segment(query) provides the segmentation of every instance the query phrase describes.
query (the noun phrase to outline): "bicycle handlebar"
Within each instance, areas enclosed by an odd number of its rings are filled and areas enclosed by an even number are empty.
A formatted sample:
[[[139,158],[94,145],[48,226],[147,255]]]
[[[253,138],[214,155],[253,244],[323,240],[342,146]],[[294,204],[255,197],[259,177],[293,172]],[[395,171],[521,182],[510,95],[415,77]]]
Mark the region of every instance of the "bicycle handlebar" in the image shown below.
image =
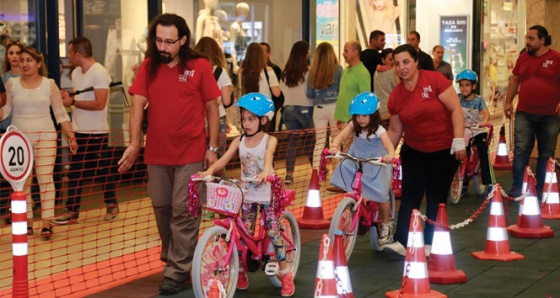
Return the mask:
[[[325,158],[342,159],[350,159],[357,162],[366,162],[374,165],[387,167],[383,157],[377,157],[364,159],[362,158],[355,157],[347,153],[342,152],[338,152],[334,155],[326,155]]]

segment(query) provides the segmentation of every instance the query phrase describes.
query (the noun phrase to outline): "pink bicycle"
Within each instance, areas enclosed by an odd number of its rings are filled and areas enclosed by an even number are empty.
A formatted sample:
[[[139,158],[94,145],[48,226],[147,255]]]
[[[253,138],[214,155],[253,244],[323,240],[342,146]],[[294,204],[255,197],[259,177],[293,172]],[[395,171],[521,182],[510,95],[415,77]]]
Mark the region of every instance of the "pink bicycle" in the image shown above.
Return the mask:
[[[384,249],[379,245],[378,238],[380,233],[379,204],[374,201],[365,200],[362,196],[362,182],[363,164],[368,163],[383,167],[387,166],[382,157],[364,159],[355,157],[343,152],[339,152],[335,155],[328,155],[328,149],[324,149],[322,158],[335,158],[343,160],[348,160],[357,163],[358,167],[355,177],[352,184],[352,191],[345,194],[343,199],[338,205],[331,220],[329,231],[329,236],[334,240],[334,235],[337,230],[342,232],[347,260],[351,256],[356,240],[357,235],[362,235],[369,232],[371,244],[376,251],[381,251]],[[389,193],[391,205],[390,218],[393,219],[395,214],[395,196],[392,188],[389,188]],[[392,161],[398,165],[399,160],[395,159]],[[324,166],[324,161],[320,166]]]
[[[448,202],[452,204],[457,204],[463,195],[463,187],[465,184],[467,187],[471,178],[473,182],[473,187],[477,195],[485,195],[486,193],[487,185],[482,184],[479,152],[477,148],[473,143],[475,138],[469,138],[470,148],[470,156],[464,158],[456,172],[449,192]],[[484,127],[468,127],[466,131],[478,132],[488,130],[488,134],[486,142],[487,146],[489,146],[492,139],[493,125],[489,123]],[[492,170],[491,173],[493,175]]]
[[[232,180],[222,180],[218,182],[206,181],[207,191],[207,208],[214,212],[222,214],[226,218],[214,220],[215,225],[205,231],[196,246],[191,273],[195,297],[206,297],[211,280],[217,279],[221,285],[226,297],[233,297],[236,290],[240,262],[246,272],[254,272],[262,268],[276,288],[280,288],[282,284],[279,275],[275,252],[265,229],[266,213],[260,207],[260,219],[255,219],[255,235],[251,235],[246,229],[240,214],[244,194],[239,184],[256,182],[253,178],[242,181]],[[293,214],[284,209],[294,201],[296,193],[292,190],[283,191],[281,180],[276,176],[271,176],[267,179],[272,185],[272,198],[271,202],[282,214],[280,218],[280,233],[283,239],[286,253],[286,260],[295,278],[299,264],[301,243],[300,234],[297,222]],[[205,178],[192,177],[189,192],[195,193],[196,185],[192,186],[195,181],[205,180]],[[211,178],[215,181],[220,179],[216,177]]]

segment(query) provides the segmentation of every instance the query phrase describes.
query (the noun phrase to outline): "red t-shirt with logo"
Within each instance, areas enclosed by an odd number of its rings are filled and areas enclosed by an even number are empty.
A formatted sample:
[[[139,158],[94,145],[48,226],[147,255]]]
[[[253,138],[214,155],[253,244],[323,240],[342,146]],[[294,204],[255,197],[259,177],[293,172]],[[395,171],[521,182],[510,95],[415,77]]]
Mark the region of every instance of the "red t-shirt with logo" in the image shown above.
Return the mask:
[[[518,77],[520,84],[518,99],[517,111],[522,111],[527,113],[545,115],[557,115],[556,109],[560,99],[560,53],[549,48],[549,51],[538,57],[530,55],[526,52],[521,54],[518,59],[512,73]]]
[[[155,76],[150,77],[148,65],[150,58],[144,60],[129,91],[131,95],[137,94],[148,98],[149,107],[148,112],[148,128],[144,159],[146,164],[159,165],[181,165],[203,161],[206,148],[205,115],[205,103],[219,97],[221,93],[216,84],[210,63],[206,59],[200,58],[188,60],[182,72],[178,65],[170,69],[166,64],[161,64]]]
[[[406,91],[402,81],[394,88],[389,97],[388,106],[390,115],[398,115],[403,127],[405,143],[413,149],[423,152],[433,152],[450,148],[452,143],[453,135],[453,127],[449,110],[443,104],[437,97],[451,86],[451,82],[440,73],[435,71],[419,70],[418,80],[413,91]]]

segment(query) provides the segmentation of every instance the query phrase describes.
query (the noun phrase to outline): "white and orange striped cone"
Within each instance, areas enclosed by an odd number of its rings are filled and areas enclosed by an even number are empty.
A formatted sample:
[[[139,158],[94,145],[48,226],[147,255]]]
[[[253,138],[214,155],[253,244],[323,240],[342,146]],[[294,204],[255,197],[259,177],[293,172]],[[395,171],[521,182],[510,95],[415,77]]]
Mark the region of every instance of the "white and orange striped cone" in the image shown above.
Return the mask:
[[[335,233],[335,238],[333,248],[333,253],[335,270],[335,274],[337,282],[337,292],[339,298],[353,298],[354,296],[352,289],[346,257],[343,237],[341,231],[337,230]]]
[[[512,170],[512,163],[509,158],[509,153],[506,142],[505,133],[505,127],[506,126],[502,125],[499,136],[499,142],[498,147],[494,161],[493,166],[494,170]]]
[[[428,263],[428,269],[430,282],[436,284],[448,284],[465,283],[467,280],[466,274],[461,270],[457,269],[453,253],[448,226],[448,220],[446,212],[446,205],[442,203],[439,205],[431,253]]]
[[[319,258],[316,277],[314,296],[314,298],[338,298],[337,289],[337,284],[335,278],[335,272],[333,256],[329,235],[327,234],[323,234],[320,247],[319,254]]]
[[[523,199],[522,207],[520,207],[520,215],[517,224],[509,226],[508,229],[512,236],[520,238],[549,238],[554,236],[554,231],[548,226],[544,226],[540,211],[539,202],[536,193],[536,181],[532,180],[528,187],[529,189],[526,195]]]
[[[415,209],[412,213],[410,223],[403,277],[403,288],[385,293],[385,297],[447,297],[447,296],[431,289],[426,260],[423,236],[422,223],[419,211]]]
[[[330,225],[330,221],[326,220],[323,215],[323,210],[319,186],[319,179],[317,169],[313,169],[309,187],[308,194],[302,217],[302,218],[297,219],[298,225],[300,229],[327,229]]]
[[[505,225],[505,220],[502,202],[501,186],[497,183],[494,187],[489,218],[485,251],[473,252],[472,254],[475,258],[483,260],[489,260],[506,261],[519,260],[525,257],[515,252],[510,251],[509,239]]]
[[[209,285],[208,292],[206,296],[206,298],[222,298],[226,296],[222,296],[222,292],[220,283],[218,279],[216,278],[214,278],[209,281]]]
[[[550,158],[547,165],[546,177],[545,178],[543,190],[543,203],[541,209],[542,218],[547,219],[560,219],[560,203],[558,187],[558,182],[555,167],[555,160],[552,158]]]
[[[523,182],[522,187],[522,192],[520,193],[524,194],[527,192],[528,186],[533,182],[536,186],[536,182],[533,174],[530,167],[526,166],[524,174]],[[521,200],[520,202],[519,200],[518,222],[520,222],[522,217],[523,206],[524,200]]]

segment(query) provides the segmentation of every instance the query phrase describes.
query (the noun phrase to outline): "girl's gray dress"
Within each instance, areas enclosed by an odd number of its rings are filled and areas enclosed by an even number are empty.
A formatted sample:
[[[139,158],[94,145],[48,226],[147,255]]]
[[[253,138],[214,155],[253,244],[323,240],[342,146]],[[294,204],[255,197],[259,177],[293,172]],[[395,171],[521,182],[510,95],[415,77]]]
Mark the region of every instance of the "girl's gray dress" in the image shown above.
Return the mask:
[[[389,162],[386,167],[378,166],[367,163],[363,163],[362,188],[362,196],[366,199],[382,203],[388,201],[389,197],[389,189],[391,184],[392,174],[392,166]],[[375,134],[370,135],[368,140],[363,132],[359,137],[354,136],[354,140],[349,150],[349,154],[355,157],[363,158],[384,157],[387,153],[379,136],[386,130],[380,125]],[[347,191],[351,191],[353,182],[358,168],[358,163],[351,160],[341,160],[334,172],[332,177],[330,183]]]

